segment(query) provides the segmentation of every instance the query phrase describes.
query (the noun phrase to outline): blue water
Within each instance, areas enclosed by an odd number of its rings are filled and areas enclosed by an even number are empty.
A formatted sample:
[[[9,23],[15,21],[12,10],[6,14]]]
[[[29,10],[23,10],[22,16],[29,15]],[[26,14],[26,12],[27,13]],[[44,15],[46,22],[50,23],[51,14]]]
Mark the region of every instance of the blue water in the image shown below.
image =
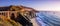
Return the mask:
[[[60,13],[60,12],[54,12],[50,11],[52,12],[46,11],[42,11],[38,13],[36,13],[36,17],[37,23],[42,25],[43,26],[60,26],[60,17],[58,13]]]

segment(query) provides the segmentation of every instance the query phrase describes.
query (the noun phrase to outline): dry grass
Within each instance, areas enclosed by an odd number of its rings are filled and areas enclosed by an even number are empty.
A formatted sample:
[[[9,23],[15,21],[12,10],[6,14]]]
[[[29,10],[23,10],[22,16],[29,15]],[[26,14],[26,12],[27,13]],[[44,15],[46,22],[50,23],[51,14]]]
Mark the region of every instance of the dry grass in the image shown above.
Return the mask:
[[[16,22],[13,20],[7,18],[7,17],[0,15],[0,26],[23,26],[17,22]]]

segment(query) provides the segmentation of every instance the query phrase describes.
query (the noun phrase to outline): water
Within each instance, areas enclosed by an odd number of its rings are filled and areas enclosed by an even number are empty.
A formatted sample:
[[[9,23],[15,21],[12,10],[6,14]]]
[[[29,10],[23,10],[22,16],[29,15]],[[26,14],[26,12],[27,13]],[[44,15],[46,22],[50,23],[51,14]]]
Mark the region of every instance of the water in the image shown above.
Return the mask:
[[[37,23],[42,25],[43,26],[60,26],[60,12],[56,11],[39,11],[41,12],[37,13],[36,14],[37,18],[36,16]]]

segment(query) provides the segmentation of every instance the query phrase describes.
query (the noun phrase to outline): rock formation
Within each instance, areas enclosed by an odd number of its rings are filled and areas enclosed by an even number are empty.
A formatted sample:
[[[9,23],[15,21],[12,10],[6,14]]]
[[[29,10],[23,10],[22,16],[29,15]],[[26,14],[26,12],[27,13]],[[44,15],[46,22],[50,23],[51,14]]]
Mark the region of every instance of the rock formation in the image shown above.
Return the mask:
[[[19,12],[27,21],[30,21],[30,19],[35,17],[35,12],[38,12],[35,10],[33,8],[27,7],[26,6],[13,6],[12,4],[11,6],[0,7],[0,14],[1,16],[0,16],[0,26],[22,26],[22,24],[19,23],[20,23],[15,21],[15,20],[18,20],[16,19],[17,17],[12,18],[10,17],[11,15],[13,13],[15,16],[17,16]],[[4,12],[6,12],[5,14]],[[8,16],[6,16],[7,14]],[[4,12],[3,11],[4,11]],[[2,12],[2,13],[1,13]],[[17,13],[16,13],[17,12]],[[8,14],[7,13],[8,13]],[[15,15],[16,14],[16,15]],[[5,15],[5,16],[4,15]],[[8,17],[9,17],[9,18]],[[13,19],[13,20],[12,20]]]

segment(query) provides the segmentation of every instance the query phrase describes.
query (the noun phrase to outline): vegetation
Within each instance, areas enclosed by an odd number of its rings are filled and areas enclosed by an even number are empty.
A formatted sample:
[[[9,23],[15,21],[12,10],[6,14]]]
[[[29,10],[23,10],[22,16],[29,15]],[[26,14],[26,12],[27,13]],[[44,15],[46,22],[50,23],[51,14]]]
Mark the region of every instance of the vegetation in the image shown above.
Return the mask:
[[[2,16],[0,18],[0,26],[22,26],[20,23],[16,22],[13,20],[6,18],[8,17]]]
[[[36,11],[32,9],[34,8],[31,8],[23,6],[11,6],[13,5],[5,7],[0,7],[0,11],[16,11],[20,12],[23,16],[26,16],[28,15],[28,18],[31,18],[29,17],[34,15],[33,11],[34,12]],[[15,20],[9,19],[10,17],[9,18],[5,16],[3,15],[4,14],[0,15],[0,26],[23,26],[18,22],[13,21]],[[29,13],[32,14],[32,15],[29,15]],[[31,11],[29,11],[30,8]],[[30,12],[31,12],[32,13],[30,13]],[[25,15],[25,14],[26,14],[27,15]]]

